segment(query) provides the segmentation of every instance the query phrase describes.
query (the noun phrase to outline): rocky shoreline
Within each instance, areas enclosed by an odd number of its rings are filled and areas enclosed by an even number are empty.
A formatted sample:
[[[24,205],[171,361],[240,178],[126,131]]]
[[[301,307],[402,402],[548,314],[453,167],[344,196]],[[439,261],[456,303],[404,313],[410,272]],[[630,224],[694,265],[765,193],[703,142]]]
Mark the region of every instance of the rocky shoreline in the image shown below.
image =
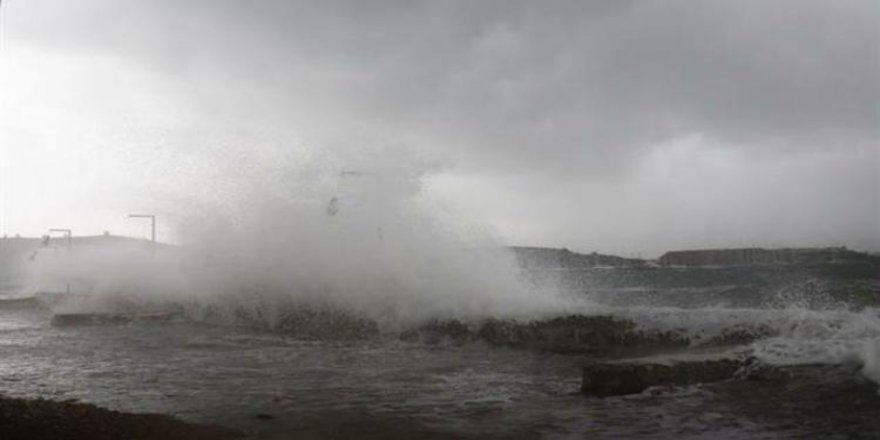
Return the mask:
[[[40,398],[28,399],[0,396],[0,438],[7,440],[55,440],[72,439],[107,440],[127,439],[132,440],[222,440],[243,438],[243,434],[223,427],[202,425],[185,422],[170,416],[157,414],[131,414],[101,408],[93,405],[71,401],[53,401]]]

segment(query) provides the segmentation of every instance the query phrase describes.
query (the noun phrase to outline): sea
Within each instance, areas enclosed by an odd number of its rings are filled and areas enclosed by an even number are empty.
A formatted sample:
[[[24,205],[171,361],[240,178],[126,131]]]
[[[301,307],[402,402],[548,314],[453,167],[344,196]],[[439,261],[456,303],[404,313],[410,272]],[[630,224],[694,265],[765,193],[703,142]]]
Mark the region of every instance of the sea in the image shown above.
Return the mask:
[[[0,307],[0,393],[10,396],[80,401],[119,411],[169,414],[188,421],[229,426],[256,438],[339,438],[590,439],[880,439],[880,307],[880,289],[875,276],[851,276],[781,268],[737,268],[589,269],[552,274],[567,297],[578,299],[552,316],[517,318],[525,326],[565,317],[604,316],[632,324],[638,334],[673,334],[687,343],[662,348],[636,344],[625,350],[589,350],[541,343],[504,344],[478,337],[402,337],[402,329],[378,326],[367,335],[336,337],[328,326],[327,334],[276,325],[256,325],[253,319],[206,319],[206,314],[183,313],[156,319],[127,319],[58,325],[58,298],[18,301],[21,292],[3,291]],[[641,393],[604,397],[581,393],[583,367],[594,362],[668,363],[720,359],[751,359],[769,372],[756,377],[736,377],[718,382],[650,387]],[[460,320],[465,327],[478,325],[474,318]]]

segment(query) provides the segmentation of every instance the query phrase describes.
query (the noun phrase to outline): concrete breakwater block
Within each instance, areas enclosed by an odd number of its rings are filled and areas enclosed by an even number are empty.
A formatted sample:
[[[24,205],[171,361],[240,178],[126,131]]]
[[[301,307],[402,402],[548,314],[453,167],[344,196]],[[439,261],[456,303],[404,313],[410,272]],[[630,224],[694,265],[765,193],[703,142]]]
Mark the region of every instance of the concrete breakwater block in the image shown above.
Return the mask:
[[[18,298],[0,298],[0,310],[25,310],[45,308],[45,304],[35,297],[20,297]]]
[[[744,366],[744,362],[737,360],[705,360],[707,361],[679,362],[670,364],[648,363],[594,363],[584,367],[581,391],[585,394],[602,397],[640,393],[649,387],[668,385],[675,386],[719,381],[731,378]]]
[[[134,322],[161,322],[170,321],[179,315],[172,313],[136,314],[118,313],[57,313],[53,315],[51,323],[54,326],[77,326],[100,325],[122,325]]]
[[[54,314],[51,322],[53,326],[71,326],[94,325],[115,325],[126,324],[132,322],[134,318],[130,315],[118,314],[75,313]]]

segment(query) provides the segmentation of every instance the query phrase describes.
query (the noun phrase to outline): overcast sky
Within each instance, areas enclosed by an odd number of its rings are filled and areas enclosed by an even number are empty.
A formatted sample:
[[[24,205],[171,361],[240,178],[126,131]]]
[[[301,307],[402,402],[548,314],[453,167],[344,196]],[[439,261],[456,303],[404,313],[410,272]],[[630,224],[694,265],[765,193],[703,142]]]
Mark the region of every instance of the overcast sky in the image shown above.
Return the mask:
[[[238,180],[284,175],[287,169],[333,157],[323,168],[346,167],[346,157],[381,153],[386,160],[414,161],[426,169],[424,192],[446,210],[485,226],[508,244],[541,245],[650,257],[671,249],[731,246],[845,246],[880,251],[880,3],[872,0],[450,1],[4,0],[0,9],[0,233],[38,235],[52,227],[70,227],[81,233],[115,232],[142,236],[146,229],[123,218],[135,209],[158,212],[170,220],[161,229],[170,235],[182,209],[224,199]]]

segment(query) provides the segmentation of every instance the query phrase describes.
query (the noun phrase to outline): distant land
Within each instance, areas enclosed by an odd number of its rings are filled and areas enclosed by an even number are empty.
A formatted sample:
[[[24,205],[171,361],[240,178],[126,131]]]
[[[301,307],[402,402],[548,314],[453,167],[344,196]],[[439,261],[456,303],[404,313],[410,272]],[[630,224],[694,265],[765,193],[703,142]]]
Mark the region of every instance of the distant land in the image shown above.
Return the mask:
[[[817,264],[855,262],[863,262],[880,265],[880,256],[872,254],[850,250],[844,247],[810,248],[782,248],[778,249],[746,248],[683,250],[668,251],[656,260],[629,258],[597,253],[584,254],[571,251],[565,248],[523,247],[511,247],[522,266],[534,268],[551,267],[579,268],[626,267],[690,267],[768,265]]]
[[[532,269],[565,268],[569,269],[612,268],[702,267],[721,266],[774,265],[803,265],[837,263],[862,263],[880,267],[880,255],[851,250],[844,247],[787,248],[768,249],[762,248],[740,248],[681,250],[668,251],[656,259],[630,258],[598,253],[578,253],[565,248],[555,248],[531,246],[510,246],[520,265]],[[105,234],[104,235],[72,237],[69,243],[66,237],[37,238],[31,237],[0,237],[0,273],[7,262],[26,257],[41,249],[63,249],[68,246],[79,248],[125,244],[174,248],[175,245],[160,243],[151,244],[148,240]]]

